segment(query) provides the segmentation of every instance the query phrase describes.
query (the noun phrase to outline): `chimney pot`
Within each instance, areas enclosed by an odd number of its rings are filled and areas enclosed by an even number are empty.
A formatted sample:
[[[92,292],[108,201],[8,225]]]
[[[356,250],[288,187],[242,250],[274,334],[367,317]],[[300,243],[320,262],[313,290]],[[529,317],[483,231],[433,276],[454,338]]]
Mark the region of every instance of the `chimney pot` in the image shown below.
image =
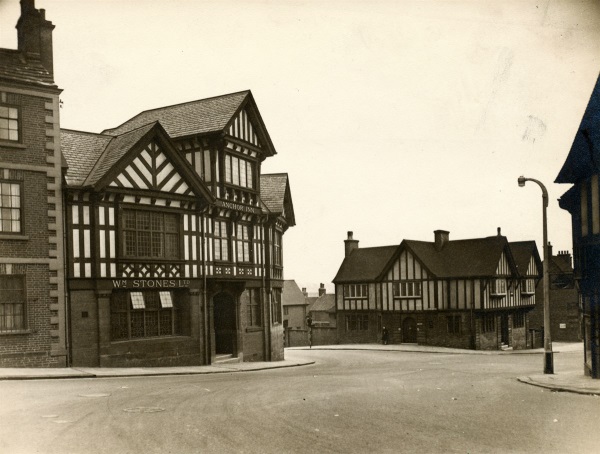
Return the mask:
[[[359,248],[359,241],[353,239],[353,233],[352,231],[348,231],[348,238],[344,241],[345,245],[345,257],[348,257],[354,250]]]
[[[437,230],[435,231],[434,232],[434,243],[435,247],[438,252],[442,250],[445,245],[449,240],[449,232],[447,231],[441,230]]]
[[[500,236],[501,236],[501,227],[497,227],[497,235]]]

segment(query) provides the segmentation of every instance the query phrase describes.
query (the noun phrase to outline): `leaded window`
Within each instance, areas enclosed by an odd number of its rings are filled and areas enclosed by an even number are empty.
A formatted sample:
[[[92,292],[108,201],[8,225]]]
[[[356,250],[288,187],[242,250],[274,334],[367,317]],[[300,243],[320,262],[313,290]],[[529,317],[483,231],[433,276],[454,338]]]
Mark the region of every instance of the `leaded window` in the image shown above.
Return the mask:
[[[277,266],[281,266],[283,265],[282,260],[282,236],[281,232],[275,230],[274,235],[273,250],[274,256],[274,264]]]
[[[495,315],[493,314],[484,314],[482,318],[482,332],[487,333],[496,331],[495,330]]]
[[[522,282],[521,292],[524,294],[534,294],[535,292],[535,280],[533,279],[524,279]]]
[[[227,221],[216,220],[214,223],[214,259],[218,261],[229,261],[229,239],[227,225]]]
[[[282,322],[282,309],[281,294],[283,292],[279,289],[273,289],[272,292],[272,322],[273,324]]]
[[[136,292],[113,292],[111,300],[111,340],[122,340],[151,337],[161,337],[181,334],[181,315],[178,308],[177,299],[173,297],[173,293],[166,291],[140,291]]]
[[[346,317],[346,331],[367,331],[369,328],[369,323],[368,314],[347,314]]]
[[[14,233],[21,232],[22,224],[21,185],[20,183],[5,181],[0,181],[0,232],[7,233]]]
[[[506,295],[506,279],[502,278],[496,278],[498,279],[493,279],[490,284],[491,286],[491,294],[494,295]]]
[[[227,154],[225,157],[225,181],[228,183],[246,188],[252,189],[254,186],[253,178],[254,174],[253,166],[255,164],[251,161]]]
[[[0,332],[8,332],[26,329],[26,303],[25,276],[19,275],[0,275]]]
[[[247,308],[248,322],[248,326],[262,326],[262,321],[260,297],[260,289],[248,289],[249,296]]]
[[[124,255],[128,257],[171,258],[179,258],[180,254],[180,220],[177,214],[137,210],[124,210],[123,215]]]
[[[368,298],[368,284],[345,284],[344,287],[344,298]]]
[[[421,298],[421,282],[413,281],[409,281],[407,282],[397,282],[393,283],[393,296],[397,298]]]
[[[0,140],[19,141],[19,110],[17,107],[5,105],[0,105]]]
[[[237,224],[237,240],[236,238],[237,245],[237,262],[251,262],[250,249],[251,241],[249,233],[249,226],[244,224]]]
[[[525,326],[525,316],[524,312],[515,312],[513,315],[513,328],[521,328]]]

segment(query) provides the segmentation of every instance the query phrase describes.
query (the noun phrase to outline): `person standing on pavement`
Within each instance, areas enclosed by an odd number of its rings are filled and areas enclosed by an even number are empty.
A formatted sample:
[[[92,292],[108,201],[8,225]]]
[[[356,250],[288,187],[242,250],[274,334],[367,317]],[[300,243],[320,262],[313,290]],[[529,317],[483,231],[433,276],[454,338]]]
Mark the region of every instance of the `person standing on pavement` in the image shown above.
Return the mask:
[[[382,330],[382,341],[383,345],[387,345],[388,343],[389,335],[388,331],[386,327],[383,327]]]

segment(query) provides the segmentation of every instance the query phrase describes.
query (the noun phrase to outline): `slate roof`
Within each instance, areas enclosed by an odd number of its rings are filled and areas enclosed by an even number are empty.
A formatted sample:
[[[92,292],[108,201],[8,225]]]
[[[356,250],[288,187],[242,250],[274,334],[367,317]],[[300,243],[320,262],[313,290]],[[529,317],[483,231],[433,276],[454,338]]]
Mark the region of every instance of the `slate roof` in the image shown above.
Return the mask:
[[[345,257],[333,281],[334,283],[339,282],[361,282],[374,281],[378,277],[399,247],[397,246],[384,246],[382,247],[360,248],[353,251],[349,256]]]
[[[527,276],[527,270],[532,254],[538,266],[538,270],[542,270],[542,263],[536,248],[535,241],[524,241],[520,242],[509,242],[511,253],[520,276]],[[541,277],[540,273],[539,277]]]
[[[65,129],[61,129],[61,150],[68,164],[68,169],[65,175],[67,184],[71,186],[80,186],[84,184],[85,180],[112,138],[114,137],[105,135],[71,130]]]
[[[589,101],[567,157],[555,181],[557,183],[575,183],[579,180],[586,178],[594,174],[600,173],[600,76],[599,76],[594,87]]]
[[[282,301],[282,306],[304,305],[308,305],[303,293],[294,280],[284,280],[283,286]]]
[[[158,123],[151,123],[134,130],[112,138],[99,158],[96,164],[85,181],[85,185],[93,185],[99,180],[111,169],[113,165],[121,159],[131,148],[137,142],[154,127]]]
[[[43,66],[39,58],[32,56],[26,56],[26,54],[18,50],[8,49],[0,49],[0,79],[46,86],[46,87],[57,88],[54,82],[52,74]]]
[[[170,137],[175,138],[198,134],[222,131],[226,126],[241,105],[250,94],[249,90],[215,97],[144,111],[115,128],[105,130],[102,134],[118,135],[135,129],[152,122],[159,121]]]
[[[315,302],[310,306],[309,311],[314,312],[320,311],[321,312],[335,312],[335,294],[323,294],[317,298]]]
[[[295,219],[291,202],[291,197],[289,190],[288,175],[283,172],[278,174],[262,174],[260,180],[260,196],[263,203],[271,213],[278,214],[284,214],[288,221],[289,225],[295,225]]]
[[[483,238],[448,241],[441,251],[437,251],[433,242],[428,242],[409,240],[404,241],[407,247],[412,250],[426,268],[439,278],[479,277],[494,276],[502,252],[508,243],[505,236],[494,236]]]
[[[505,236],[493,236],[483,238],[448,241],[440,252],[436,248],[434,242],[430,242],[411,240],[404,240],[400,246],[388,246],[372,248],[363,248],[355,249],[349,256],[345,258],[333,282],[337,283],[368,282],[376,281],[386,270],[386,265],[404,248],[410,250],[427,270],[439,278],[466,278],[494,276],[503,251],[507,250],[507,260],[511,263],[515,263],[512,252],[513,244],[520,267],[526,271],[532,253],[541,267],[534,241],[508,243]]]

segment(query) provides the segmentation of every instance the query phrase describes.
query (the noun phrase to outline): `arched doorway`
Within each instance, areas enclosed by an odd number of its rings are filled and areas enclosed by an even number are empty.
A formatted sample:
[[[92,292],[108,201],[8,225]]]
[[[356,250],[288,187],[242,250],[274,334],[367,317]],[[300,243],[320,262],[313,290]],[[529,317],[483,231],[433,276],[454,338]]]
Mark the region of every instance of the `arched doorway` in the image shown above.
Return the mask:
[[[417,334],[416,323],[415,319],[411,317],[408,317],[403,320],[402,325],[402,343],[417,343]]]
[[[214,306],[215,354],[234,354],[235,352],[237,333],[235,299],[230,293],[222,292],[214,296],[213,300]]]

